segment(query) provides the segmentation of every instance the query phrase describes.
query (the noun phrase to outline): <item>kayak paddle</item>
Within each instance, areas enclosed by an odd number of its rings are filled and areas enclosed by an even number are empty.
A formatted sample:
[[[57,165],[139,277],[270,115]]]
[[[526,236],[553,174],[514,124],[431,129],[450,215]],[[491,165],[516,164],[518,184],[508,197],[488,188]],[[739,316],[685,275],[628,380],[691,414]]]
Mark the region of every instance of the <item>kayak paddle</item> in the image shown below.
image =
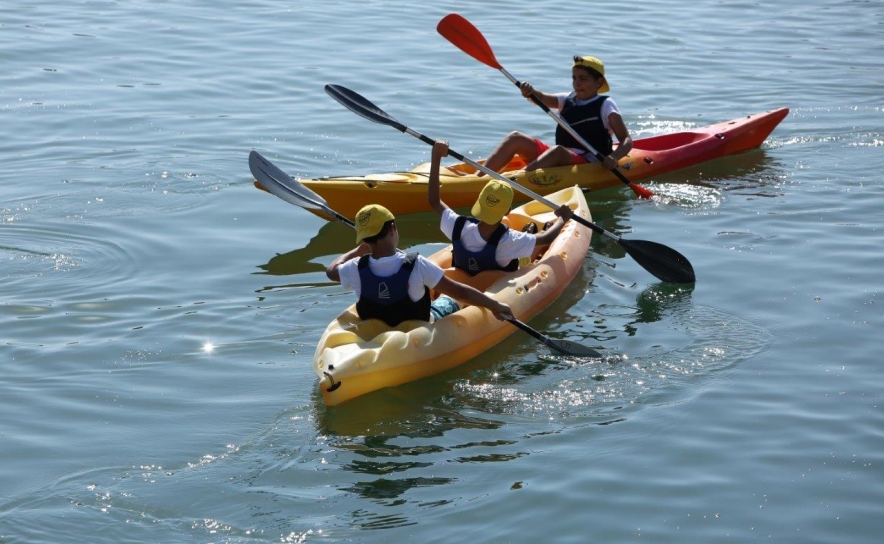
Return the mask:
[[[305,208],[323,211],[355,229],[355,223],[331,209],[323,198],[287,174],[257,152],[253,150],[249,156],[249,167],[256,180],[264,186],[271,193],[288,202]],[[535,338],[554,350],[568,356],[601,358],[602,354],[591,348],[567,341],[552,339],[514,317],[506,320]],[[333,380],[329,374],[333,389],[341,384],[335,385]]]
[[[449,41],[468,55],[485,64],[500,71],[513,83],[519,88],[521,82],[514,78],[497,60],[489,44],[479,30],[466,19],[458,14],[453,13],[444,17],[437,25],[437,31]],[[599,162],[603,162],[604,157],[583,138],[562,118],[534,95],[532,93],[531,100],[542,109],[562,127],[595,156]],[[654,194],[647,189],[627,179],[618,168],[611,171],[637,195],[643,198],[651,198]]]
[[[288,202],[305,208],[322,211],[328,215],[335,218],[351,227],[355,228],[355,224],[351,220],[332,210],[321,196],[295,180],[254,150],[249,154],[249,166],[252,173],[264,189],[278,197]]]
[[[573,216],[572,219],[619,244],[639,264],[654,276],[664,281],[676,283],[695,283],[695,276],[692,265],[683,255],[665,245],[645,240],[626,240],[579,216]],[[386,125],[409,134],[430,145],[434,145],[434,140],[404,125],[358,93],[339,85],[326,85],[325,90],[329,95],[345,107],[360,116],[377,123]],[[472,160],[449,148],[449,155],[468,164],[501,181],[508,183],[516,189],[535,200],[540,201],[552,209],[558,208],[551,201],[510,179]]]

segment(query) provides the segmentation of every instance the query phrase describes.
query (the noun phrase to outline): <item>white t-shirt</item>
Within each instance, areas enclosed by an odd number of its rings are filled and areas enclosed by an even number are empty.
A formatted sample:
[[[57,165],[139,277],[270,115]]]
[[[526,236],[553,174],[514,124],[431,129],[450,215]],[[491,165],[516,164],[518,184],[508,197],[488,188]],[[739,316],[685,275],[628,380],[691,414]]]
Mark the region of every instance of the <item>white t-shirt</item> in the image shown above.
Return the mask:
[[[444,271],[438,265],[419,255],[416,261],[408,282],[408,293],[413,302],[420,300],[424,294],[424,287],[434,288],[443,277]],[[406,253],[398,249],[394,255],[377,259],[369,257],[369,269],[376,275],[380,277],[388,277],[397,273],[405,261]],[[352,289],[358,298],[361,294],[361,283],[358,268],[359,258],[354,258],[339,266],[338,271],[342,286],[347,289]]]
[[[536,243],[536,237],[532,234],[508,229],[499,241],[495,255],[497,263],[502,267],[507,265],[510,261],[524,257],[529,257],[533,254]],[[467,221],[461,234],[461,241],[467,250],[474,252],[480,251],[487,243],[480,235],[477,224]],[[441,216],[440,229],[449,239],[453,238],[454,224],[459,215],[450,209],[446,209]]]
[[[600,115],[606,130],[614,137],[614,135],[609,125],[609,116],[613,113],[621,113],[613,98],[609,96],[606,101],[602,104]],[[560,114],[568,97],[572,97],[576,94],[573,91],[569,93],[555,93],[558,100],[558,110]],[[583,148],[568,148],[572,151],[578,154],[583,154],[586,158],[592,162],[597,162],[595,155]],[[604,95],[598,95],[588,100],[579,100],[575,99],[575,105],[582,106],[588,104],[598,99]]]

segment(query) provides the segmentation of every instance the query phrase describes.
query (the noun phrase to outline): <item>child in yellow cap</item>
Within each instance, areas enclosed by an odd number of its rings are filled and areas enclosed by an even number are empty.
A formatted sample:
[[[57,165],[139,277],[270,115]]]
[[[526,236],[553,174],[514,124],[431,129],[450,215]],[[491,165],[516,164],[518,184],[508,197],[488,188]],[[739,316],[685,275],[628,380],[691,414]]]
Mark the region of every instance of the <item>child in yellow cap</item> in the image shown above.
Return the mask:
[[[444,141],[435,141],[433,148],[428,187],[428,203],[441,216],[440,229],[452,241],[453,266],[474,275],[484,270],[516,270],[520,259],[530,258],[538,247],[545,247],[552,242],[572,215],[572,210],[565,204],[555,211],[557,217],[554,223],[541,233],[535,234],[515,231],[500,222],[510,210],[514,196],[512,187],[507,183],[496,180],[489,181],[482,190],[471,210],[472,218],[459,215],[441,200],[439,173],[441,159],[448,155],[448,144]]]
[[[326,273],[329,279],[341,283],[344,288],[353,289],[358,299],[356,306],[358,315],[364,320],[375,318],[383,320],[392,327],[408,319],[425,320],[438,319],[458,310],[459,306],[455,299],[491,310],[498,319],[513,318],[509,305],[492,298],[472,287],[447,278],[439,266],[416,253],[406,253],[398,248],[399,236],[394,217],[385,207],[374,204],[363,207],[357,214],[355,222],[357,247],[334,260],[328,267]],[[430,295],[431,288],[444,295],[431,302]]]
[[[569,93],[548,94],[536,90],[529,82],[522,82],[520,88],[523,96],[530,99],[532,94],[548,107],[557,109],[561,118],[567,122],[582,138],[604,157],[603,165],[609,169],[614,169],[621,158],[627,155],[633,146],[633,141],[616,104],[611,97],[602,94],[610,90],[602,61],[592,56],[574,56],[571,70],[573,91]],[[517,131],[509,133],[486,159],[485,165],[496,172],[506,166],[515,155],[519,155],[527,164],[525,171],[551,167],[576,165],[596,161],[595,156],[561,126],[557,126],[555,141],[556,145],[551,147],[542,141]],[[614,150],[612,135],[617,137],[619,144]]]

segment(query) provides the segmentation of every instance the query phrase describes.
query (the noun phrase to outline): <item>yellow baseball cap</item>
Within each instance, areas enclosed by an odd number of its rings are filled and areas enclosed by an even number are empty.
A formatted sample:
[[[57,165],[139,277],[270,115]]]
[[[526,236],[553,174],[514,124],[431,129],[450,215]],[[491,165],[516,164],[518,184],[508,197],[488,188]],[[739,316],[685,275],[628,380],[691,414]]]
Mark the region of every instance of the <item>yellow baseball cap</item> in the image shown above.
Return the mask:
[[[356,216],[356,226],[357,230],[356,237],[356,242],[359,243],[364,239],[378,234],[386,222],[395,219],[392,213],[386,208],[380,205],[375,204],[371,204],[360,209]]]
[[[605,70],[603,62],[598,58],[590,56],[574,56],[574,62],[573,66],[582,66],[593,70],[603,76],[605,75]],[[598,92],[601,93],[608,92],[610,89],[606,77]]]
[[[485,223],[492,224],[496,224],[508,213],[513,200],[513,190],[510,185],[493,179],[486,184],[472,208],[471,212],[474,217]]]

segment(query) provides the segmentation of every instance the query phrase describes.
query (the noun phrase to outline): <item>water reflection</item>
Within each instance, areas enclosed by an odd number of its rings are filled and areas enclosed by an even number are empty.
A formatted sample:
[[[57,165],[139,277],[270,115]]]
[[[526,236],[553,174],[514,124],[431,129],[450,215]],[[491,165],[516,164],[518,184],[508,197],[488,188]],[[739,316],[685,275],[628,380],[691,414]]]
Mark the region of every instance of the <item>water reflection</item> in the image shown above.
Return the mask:
[[[695,288],[695,284],[656,283],[648,287],[639,294],[636,299],[636,307],[635,320],[627,326],[627,330],[632,326],[637,323],[653,323],[661,320],[665,311],[684,311],[689,309],[692,300],[691,296]]]
[[[365,498],[372,499],[387,499],[396,498],[408,491],[414,488],[443,485],[451,483],[456,480],[452,478],[428,477],[419,477],[417,478],[389,479],[379,479],[367,482],[357,482],[352,486],[342,489],[359,495]],[[402,504],[403,501],[395,504]],[[393,504],[385,504],[389,506]]]
[[[270,259],[267,263],[259,266],[262,271],[255,274],[264,274],[280,276],[300,274],[315,272],[324,272],[326,265],[313,261],[317,258],[344,253],[353,247],[352,240],[352,229],[339,222],[330,222],[323,225],[314,237],[310,239],[306,246],[283,254],[278,254]]]
[[[380,390],[335,407],[326,407],[316,386],[313,393],[314,415],[318,430],[340,449],[357,453],[363,457],[374,458],[409,456],[442,451],[423,444],[416,447],[398,445],[395,441],[398,437],[421,439],[441,437],[453,429],[468,429],[491,430],[500,428],[504,423],[493,417],[462,413],[459,409],[463,405],[460,399],[452,398],[451,378],[468,377],[481,363],[477,359],[448,372],[397,387]]]
[[[775,158],[767,155],[763,148],[752,150],[702,163],[662,175],[654,178],[654,192],[659,193],[656,185],[677,184],[687,184],[699,187],[719,189],[729,191],[750,188],[777,189],[781,186],[789,171],[783,163]],[[768,196],[778,196],[774,192],[766,191]]]

